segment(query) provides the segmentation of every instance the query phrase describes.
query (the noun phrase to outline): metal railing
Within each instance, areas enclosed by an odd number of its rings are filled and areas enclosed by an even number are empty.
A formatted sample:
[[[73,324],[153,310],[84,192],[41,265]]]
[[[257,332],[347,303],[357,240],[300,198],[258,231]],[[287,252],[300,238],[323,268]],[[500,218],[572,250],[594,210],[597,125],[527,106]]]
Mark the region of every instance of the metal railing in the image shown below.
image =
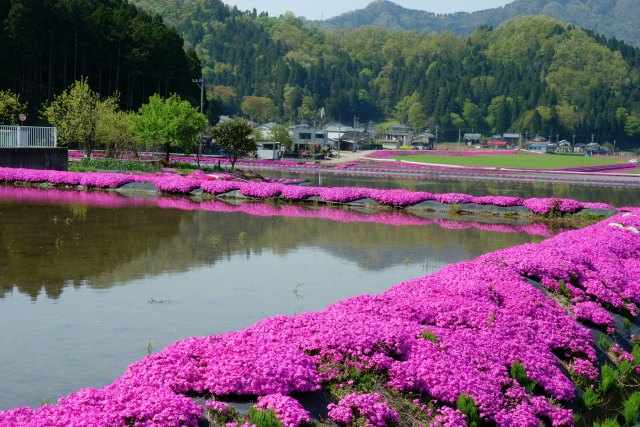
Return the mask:
[[[43,147],[50,148],[57,147],[57,128],[53,127],[19,126],[0,125],[0,148],[20,148]]]

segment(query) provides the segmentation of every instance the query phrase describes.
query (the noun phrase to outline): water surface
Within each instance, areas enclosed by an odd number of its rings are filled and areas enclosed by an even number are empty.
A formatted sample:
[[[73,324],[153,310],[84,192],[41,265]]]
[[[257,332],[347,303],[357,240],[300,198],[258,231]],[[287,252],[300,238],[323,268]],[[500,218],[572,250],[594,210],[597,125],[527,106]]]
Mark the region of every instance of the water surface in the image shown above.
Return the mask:
[[[213,202],[200,206],[183,199],[140,199],[102,193],[85,193],[0,187],[0,256],[4,260],[0,272],[0,358],[0,408],[40,405],[42,401],[51,402],[82,387],[101,387],[122,374],[128,364],[181,338],[238,330],[269,316],[319,310],[336,301],[364,293],[378,293],[404,280],[431,273],[445,265],[513,245],[542,240],[544,236],[525,233],[521,225],[490,225],[416,218],[395,211],[377,217],[351,210],[290,207],[286,209],[264,204],[238,205]]]

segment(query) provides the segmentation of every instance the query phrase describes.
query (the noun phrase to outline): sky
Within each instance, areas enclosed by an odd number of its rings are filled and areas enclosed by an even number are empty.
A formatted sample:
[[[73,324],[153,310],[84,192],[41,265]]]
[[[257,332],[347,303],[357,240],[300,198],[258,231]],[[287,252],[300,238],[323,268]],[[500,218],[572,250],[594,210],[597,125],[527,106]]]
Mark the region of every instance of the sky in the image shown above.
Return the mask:
[[[237,6],[241,10],[250,10],[254,8],[259,12],[266,11],[271,16],[278,16],[287,11],[292,11],[295,15],[314,20],[327,19],[340,14],[365,7],[374,0],[326,0],[316,1],[294,0],[223,0],[224,3]],[[395,3],[409,9],[423,10],[436,13],[448,13],[464,11],[469,12],[499,7],[514,1],[512,0],[449,0],[445,1],[437,0],[390,0]]]

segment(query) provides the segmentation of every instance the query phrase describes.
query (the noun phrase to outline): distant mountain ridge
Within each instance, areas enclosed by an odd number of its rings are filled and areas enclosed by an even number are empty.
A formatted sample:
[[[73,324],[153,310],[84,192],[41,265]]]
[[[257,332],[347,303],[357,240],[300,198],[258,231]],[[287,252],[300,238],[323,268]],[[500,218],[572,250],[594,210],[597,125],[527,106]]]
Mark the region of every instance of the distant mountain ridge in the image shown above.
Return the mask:
[[[517,0],[502,7],[470,13],[462,12],[447,14],[437,14],[430,12],[408,9],[387,0],[377,0],[362,9],[346,13],[324,21],[314,21],[314,24],[323,29],[350,29],[365,26],[374,26],[393,31],[438,31],[450,31],[458,35],[471,33],[482,25],[495,27],[512,18],[525,15],[545,15],[611,37],[617,38],[635,46],[640,46],[640,28],[637,24],[640,20],[640,0]]]

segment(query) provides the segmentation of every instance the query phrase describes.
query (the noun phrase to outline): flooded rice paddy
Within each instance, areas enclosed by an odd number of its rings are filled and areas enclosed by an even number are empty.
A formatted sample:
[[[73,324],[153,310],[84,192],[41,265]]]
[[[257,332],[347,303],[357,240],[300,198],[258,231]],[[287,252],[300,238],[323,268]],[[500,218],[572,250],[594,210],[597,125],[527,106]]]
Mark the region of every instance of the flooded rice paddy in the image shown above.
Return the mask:
[[[459,223],[452,219],[422,219],[399,213],[374,216],[340,208],[300,208],[295,215],[267,204],[228,205],[222,202],[209,202],[202,211],[184,199],[129,198],[115,194],[0,187],[0,322],[2,326],[0,334],[0,409],[51,402],[82,387],[101,387],[122,374],[128,364],[181,338],[238,330],[270,316],[320,310],[337,301],[360,294],[380,292],[399,282],[434,272],[445,265],[510,246],[543,240],[545,233],[525,232],[522,224],[497,224]]]

